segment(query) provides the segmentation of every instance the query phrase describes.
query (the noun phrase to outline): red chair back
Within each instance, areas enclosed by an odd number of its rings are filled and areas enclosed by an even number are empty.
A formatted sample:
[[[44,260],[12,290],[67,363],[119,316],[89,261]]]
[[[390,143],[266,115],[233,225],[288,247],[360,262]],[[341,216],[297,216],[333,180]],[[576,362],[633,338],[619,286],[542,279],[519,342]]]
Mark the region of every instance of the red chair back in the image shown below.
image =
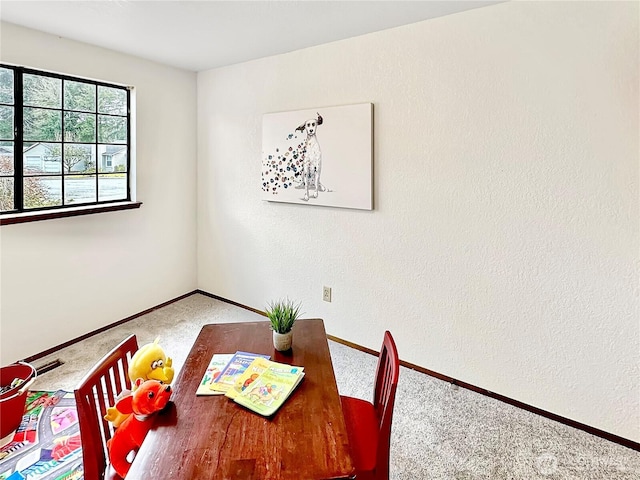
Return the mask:
[[[391,427],[396,390],[399,376],[399,357],[395,343],[390,332],[386,330],[380,353],[376,372],[373,405],[379,420],[379,433],[377,451],[376,478],[383,479],[389,478],[389,460]]]
[[[83,450],[84,480],[103,480],[108,463],[108,454],[106,443],[113,435],[113,426],[103,418],[107,412],[107,408],[114,405],[116,397],[125,389],[132,389],[128,374],[129,363],[133,355],[138,349],[137,338],[132,334],[102,358],[84,378],[74,392],[75,396]]]

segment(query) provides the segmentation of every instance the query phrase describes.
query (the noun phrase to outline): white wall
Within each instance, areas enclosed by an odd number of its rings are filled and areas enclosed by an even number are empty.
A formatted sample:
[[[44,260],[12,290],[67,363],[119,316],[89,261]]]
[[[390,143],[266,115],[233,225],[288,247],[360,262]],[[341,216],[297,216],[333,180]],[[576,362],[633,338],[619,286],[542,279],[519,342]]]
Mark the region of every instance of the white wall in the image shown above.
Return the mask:
[[[256,308],[284,295],[303,301],[307,316],[324,318],[328,333],[377,350],[385,328],[394,333],[402,359],[635,441],[640,441],[639,250],[638,2],[510,2],[287,54],[198,74],[198,287]],[[260,189],[261,123],[263,113],[373,101],[375,210],[371,212],[263,202]],[[322,285],[333,287],[333,303],[321,302]]]
[[[1,307],[1,363],[5,364],[42,351],[196,289],[196,105],[196,74],[5,23],[1,24],[1,61],[134,86],[137,102],[137,200],[144,202],[140,209],[6,226],[0,227]]]

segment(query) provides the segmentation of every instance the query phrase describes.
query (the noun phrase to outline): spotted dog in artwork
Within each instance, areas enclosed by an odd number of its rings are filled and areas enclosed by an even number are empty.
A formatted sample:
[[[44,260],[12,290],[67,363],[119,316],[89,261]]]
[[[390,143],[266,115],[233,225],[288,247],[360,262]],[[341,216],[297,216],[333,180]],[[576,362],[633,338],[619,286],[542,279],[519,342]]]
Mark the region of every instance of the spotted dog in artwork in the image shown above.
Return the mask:
[[[308,202],[309,196],[309,189],[312,184],[315,190],[311,196],[316,199],[320,191],[324,192],[327,189],[321,184],[320,179],[322,167],[322,154],[319,142],[316,134],[318,126],[322,125],[323,121],[322,116],[318,113],[316,118],[309,119],[295,129],[307,134],[303,144],[302,153],[302,185],[296,188],[304,187],[305,191],[303,199]]]

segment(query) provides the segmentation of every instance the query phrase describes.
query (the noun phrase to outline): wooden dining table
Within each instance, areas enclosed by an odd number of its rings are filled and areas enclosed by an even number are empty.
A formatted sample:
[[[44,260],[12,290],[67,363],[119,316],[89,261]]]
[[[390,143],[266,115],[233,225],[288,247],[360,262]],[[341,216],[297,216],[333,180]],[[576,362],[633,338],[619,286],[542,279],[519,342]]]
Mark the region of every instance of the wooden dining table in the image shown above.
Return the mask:
[[[165,410],[157,414],[153,426],[136,456],[127,479],[196,480],[200,479],[249,480],[317,480],[354,478],[354,472],[340,399],[338,393],[323,321],[319,319],[297,320],[294,327],[292,350],[283,353],[274,350],[270,322],[230,323],[204,325],[173,385],[171,401]],[[223,395],[197,397],[196,392],[212,356],[217,353],[233,353],[243,351],[270,355],[272,361],[305,367],[305,376],[302,382],[272,417],[265,418],[241,406]]]

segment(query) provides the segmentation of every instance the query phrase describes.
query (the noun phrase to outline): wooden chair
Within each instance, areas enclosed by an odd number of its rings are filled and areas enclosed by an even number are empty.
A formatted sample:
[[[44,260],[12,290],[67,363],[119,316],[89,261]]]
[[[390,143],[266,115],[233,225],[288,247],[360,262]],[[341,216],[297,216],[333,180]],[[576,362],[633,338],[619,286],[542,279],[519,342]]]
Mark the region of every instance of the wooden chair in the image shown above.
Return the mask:
[[[396,391],[399,374],[399,359],[395,343],[389,331],[385,331],[376,371],[373,403],[347,396],[340,396],[347,429],[352,458],[356,471],[356,480],[389,480],[389,460],[391,425]]]
[[[115,480],[120,478],[109,465],[106,443],[113,435],[113,426],[103,418],[108,407],[114,405],[116,397],[125,389],[131,389],[131,385],[128,375],[128,367],[132,356],[138,349],[136,335],[131,335],[102,358],[84,378],[74,392],[75,396],[83,451],[84,475],[84,480]]]

